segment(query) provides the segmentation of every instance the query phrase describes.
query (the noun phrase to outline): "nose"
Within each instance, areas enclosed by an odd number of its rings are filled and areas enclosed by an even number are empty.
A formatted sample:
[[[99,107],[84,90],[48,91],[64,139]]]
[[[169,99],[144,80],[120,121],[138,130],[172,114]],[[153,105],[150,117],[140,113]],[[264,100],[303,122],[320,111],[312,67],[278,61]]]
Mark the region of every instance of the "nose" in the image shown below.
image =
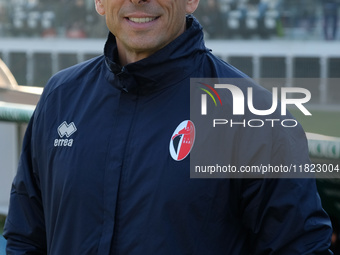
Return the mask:
[[[135,5],[141,5],[145,3],[149,2],[149,0],[131,0],[131,2]]]

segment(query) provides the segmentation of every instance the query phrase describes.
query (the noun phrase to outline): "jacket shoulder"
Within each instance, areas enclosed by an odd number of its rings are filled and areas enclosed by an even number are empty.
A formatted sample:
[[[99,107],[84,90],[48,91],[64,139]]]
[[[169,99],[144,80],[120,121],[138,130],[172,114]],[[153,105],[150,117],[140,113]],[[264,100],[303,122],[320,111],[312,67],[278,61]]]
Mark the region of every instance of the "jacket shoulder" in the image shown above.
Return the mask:
[[[218,57],[211,52],[206,53],[206,58],[211,67],[216,73],[215,72],[216,77],[231,78],[248,78],[250,77],[243,72],[227,62]]]
[[[43,92],[39,101],[38,106],[44,102],[55,90],[65,86],[69,89],[76,86],[79,87],[84,83],[81,81],[89,80],[95,76],[95,74],[98,75],[98,71],[101,67],[103,63],[104,59],[103,55],[96,57],[91,59],[80,63],[62,70],[53,75],[49,80],[44,88]]]
[[[50,78],[44,89],[44,90],[49,91],[53,90],[57,87],[63,84],[67,83],[71,83],[80,79],[85,76],[92,75],[93,71],[99,69],[104,60],[104,56],[102,55],[91,59],[72,66],[62,70],[58,72]]]

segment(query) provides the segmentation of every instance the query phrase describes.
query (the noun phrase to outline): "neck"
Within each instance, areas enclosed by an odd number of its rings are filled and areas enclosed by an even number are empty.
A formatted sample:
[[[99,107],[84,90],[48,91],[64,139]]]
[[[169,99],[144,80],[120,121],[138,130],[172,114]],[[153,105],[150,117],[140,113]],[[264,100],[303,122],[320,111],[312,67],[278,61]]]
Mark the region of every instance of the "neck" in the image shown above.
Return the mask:
[[[148,57],[154,53],[155,52],[148,52],[140,51],[142,52],[135,51],[131,51],[127,49],[122,44],[117,38],[116,43],[117,41],[117,46],[119,61],[121,66],[124,66],[128,64],[133,63]]]

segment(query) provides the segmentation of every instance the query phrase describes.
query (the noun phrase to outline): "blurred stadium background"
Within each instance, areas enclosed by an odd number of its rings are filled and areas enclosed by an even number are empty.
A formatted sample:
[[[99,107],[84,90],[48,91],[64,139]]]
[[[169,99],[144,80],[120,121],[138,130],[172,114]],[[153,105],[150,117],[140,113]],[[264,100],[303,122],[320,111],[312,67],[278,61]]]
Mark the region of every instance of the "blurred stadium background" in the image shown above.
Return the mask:
[[[305,39],[320,38],[322,31],[320,20],[323,16],[324,0],[207,0],[201,0],[200,5],[195,14],[203,25],[209,38],[221,38],[225,39],[239,37],[250,39],[257,37],[263,38],[280,37],[295,39],[301,38]],[[58,37],[81,38],[99,38],[106,37],[106,31],[103,19],[94,12],[94,0],[60,0],[56,1],[50,0],[0,0],[0,37],[8,36],[15,37]]]
[[[309,135],[310,153],[314,163],[340,164],[340,33],[336,33],[339,26],[337,0],[201,0],[199,8],[194,14],[203,25],[208,47],[217,55],[243,71],[267,88],[282,86],[295,86],[307,88],[312,94],[312,99],[307,107],[312,113],[312,117],[304,116],[298,109],[290,110],[303,126],[306,132],[322,135]],[[0,113],[0,215],[0,235],[7,210],[10,185],[16,170],[22,138],[28,119],[43,87],[53,74],[64,68],[101,54],[108,31],[104,19],[94,11],[94,0],[0,0]],[[317,179],[318,186],[324,207],[332,217],[337,232],[340,218],[340,178]],[[335,234],[339,241],[339,232]]]

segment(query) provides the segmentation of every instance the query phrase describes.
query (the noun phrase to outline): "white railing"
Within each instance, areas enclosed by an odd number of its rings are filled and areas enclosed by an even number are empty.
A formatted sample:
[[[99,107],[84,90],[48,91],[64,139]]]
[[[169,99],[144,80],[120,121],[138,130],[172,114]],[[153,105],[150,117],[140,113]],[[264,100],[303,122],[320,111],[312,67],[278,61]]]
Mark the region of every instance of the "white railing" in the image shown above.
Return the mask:
[[[249,41],[239,40],[213,40],[206,42],[207,47],[212,49],[213,53],[223,59],[240,69],[250,76],[255,79],[276,77],[286,79],[286,86],[294,86],[293,78],[315,78],[319,79],[319,83],[312,88],[312,96],[316,104],[340,104],[340,100],[332,99],[336,93],[340,95],[339,86],[329,81],[330,78],[340,78],[340,57],[339,42],[309,41],[269,40],[253,40]],[[44,86],[50,76],[62,69],[68,66],[78,63],[94,56],[102,54],[105,41],[104,39],[35,39],[22,39],[18,38],[12,39],[0,39],[0,56],[11,70],[18,81],[19,84]]]

